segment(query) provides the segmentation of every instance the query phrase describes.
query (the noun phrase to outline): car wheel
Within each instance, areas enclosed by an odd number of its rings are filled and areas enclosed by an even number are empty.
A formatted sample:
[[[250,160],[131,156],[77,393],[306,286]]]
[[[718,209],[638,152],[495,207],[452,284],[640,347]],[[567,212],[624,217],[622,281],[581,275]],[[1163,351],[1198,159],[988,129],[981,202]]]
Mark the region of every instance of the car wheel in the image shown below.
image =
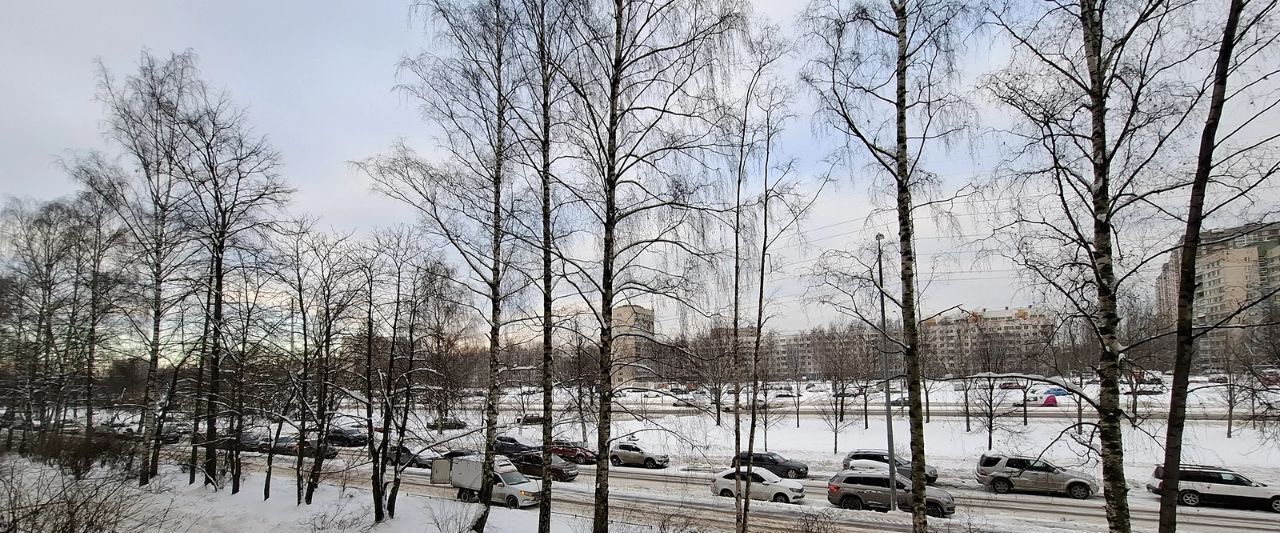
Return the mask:
[[[722,489],[719,494],[722,497],[732,497],[734,496],[733,492],[729,489]]]
[[[1274,512],[1280,513],[1280,497],[1274,497],[1270,502],[1270,510]]]
[[[785,476],[790,479],[795,479],[799,477],[799,474],[797,470],[793,469],[789,469],[785,472]]]
[[[771,500],[777,503],[789,503],[789,499],[786,494],[780,493],[776,493]]]
[[[845,509],[852,510],[863,510],[863,503],[860,498],[853,496],[845,496],[840,502],[840,506]]]
[[[1091,496],[1091,491],[1089,487],[1082,483],[1073,483],[1067,487],[1067,493],[1073,498],[1082,500],[1087,499]]]
[[[616,456],[611,456],[610,459],[610,463],[614,466],[619,466],[623,463],[622,462],[620,458]]]
[[[993,491],[999,494],[1004,494],[1009,492],[1012,488],[1012,484],[1009,480],[1002,478],[994,479],[991,484]]]
[[[1200,494],[1194,491],[1183,491],[1179,493],[1179,503],[1191,507],[1197,507],[1201,502],[1201,498]]]
[[[506,500],[506,504],[509,509],[519,509],[519,500],[514,496],[508,496]]]
[[[655,461],[651,458],[646,458],[644,464],[646,468],[653,469],[657,467],[657,465]]]
[[[933,517],[941,518],[945,517],[942,508],[939,504],[931,502],[926,503],[926,515]]]

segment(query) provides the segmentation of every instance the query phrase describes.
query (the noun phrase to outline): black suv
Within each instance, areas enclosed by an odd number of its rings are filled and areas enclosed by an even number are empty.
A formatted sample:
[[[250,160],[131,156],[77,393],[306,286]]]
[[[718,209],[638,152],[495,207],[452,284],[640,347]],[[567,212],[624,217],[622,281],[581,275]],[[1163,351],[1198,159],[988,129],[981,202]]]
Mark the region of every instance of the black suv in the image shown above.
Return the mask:
[[[537,448],[521,443],[513,437],[507,436],[496,436],[494,443],[494,447],[495,453],[508,456],[509,457],[524,452],[535,450]]]
[[[733,459],[731,466],[736,467],[745,466],[748,462],[755,467],[766,469],[781,477],[792,479],[807,478],[809,469],[807,465],[799,462],[787,459],[774,452],[754,453],[749,461],[747,452],[743,452]]]
[[[359,429],[351,427],[332,426],[328,430],[326,437],[327,443],[332,446],[345,447],[355,447],[368,445],[369,439],[368,435]]]

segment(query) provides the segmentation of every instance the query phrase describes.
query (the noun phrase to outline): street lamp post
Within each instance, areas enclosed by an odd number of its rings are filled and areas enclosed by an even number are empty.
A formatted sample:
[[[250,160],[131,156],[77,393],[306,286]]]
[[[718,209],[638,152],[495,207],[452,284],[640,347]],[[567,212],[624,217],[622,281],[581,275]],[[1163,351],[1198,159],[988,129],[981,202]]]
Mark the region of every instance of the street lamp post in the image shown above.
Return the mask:
[[[882,242],[884,235],[877,232],[876,238],[877,244],[877,254],[878,284],[880,315],[878,344],[881,357],[883,376],[884,403],[885,411],[889,476],[888,481],[890,492],[891,509],[897,510],[898,506],[897,487],[898,472],[894,446],[890,392],[890,370],[888,352],[886,341],[886,326],[885,285]]]

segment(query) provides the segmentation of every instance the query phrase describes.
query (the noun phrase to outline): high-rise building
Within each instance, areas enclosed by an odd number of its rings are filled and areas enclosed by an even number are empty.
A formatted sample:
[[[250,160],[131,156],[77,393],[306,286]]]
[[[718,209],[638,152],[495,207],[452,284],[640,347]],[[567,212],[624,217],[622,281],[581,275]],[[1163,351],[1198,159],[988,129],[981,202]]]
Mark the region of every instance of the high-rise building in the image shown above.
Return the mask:
[[[649,364],[653,359],[654,314],[652,309],[637,305],[623,305],[614,307],[612,314],[612,324],[613,338],[612,351],[614,368],[613,373],[613,385],[622,386],[634,383],[638,380],[648,380],[652,378]]]
[[[1259,323],[1267,305],[1250,305],[1273,293],[1280,284],[1280,224],[1256,223],[1241,226],[1203,232],[1196,260],[1196,292],[1192,315],[1195,326],[1234,326],[1215,330],[1200,338],[1196,346],[1197,360],[1202,367],[1220,369],[1226,365],[1231,346],[1236,346],[1247,331],[1237,326]],[[1179,277],[1180,249],[1175,248],[1156,279],[1157,312],[1162,326],[1171,330],[1175,326]]]

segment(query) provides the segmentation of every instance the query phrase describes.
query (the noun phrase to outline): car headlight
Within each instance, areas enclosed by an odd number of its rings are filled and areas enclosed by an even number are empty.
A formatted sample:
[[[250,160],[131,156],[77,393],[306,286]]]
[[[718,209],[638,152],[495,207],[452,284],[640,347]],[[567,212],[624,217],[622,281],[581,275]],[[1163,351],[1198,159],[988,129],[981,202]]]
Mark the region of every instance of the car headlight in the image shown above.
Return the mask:
[[[802,493],[804,492],[804,488],[802,487],[798,488],[790,488],[791,491],[795,493]]]
[[[530,497],[535,495],[535,493],[527,491],[521,490],[520,495],[524,497]]]

